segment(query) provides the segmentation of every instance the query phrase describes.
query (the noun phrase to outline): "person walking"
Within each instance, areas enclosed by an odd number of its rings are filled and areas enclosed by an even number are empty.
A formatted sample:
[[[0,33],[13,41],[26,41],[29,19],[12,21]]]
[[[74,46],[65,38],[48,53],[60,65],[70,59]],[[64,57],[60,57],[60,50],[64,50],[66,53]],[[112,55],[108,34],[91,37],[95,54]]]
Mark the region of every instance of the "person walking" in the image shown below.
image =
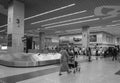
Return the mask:
[[[59,75],[62,75],[62,71],[63,72],[71,73],[70,72],[68,64],[69,56],[66,50],[65,49],[61,49],[60,54],[61,54],[60,63],[60,68]]]

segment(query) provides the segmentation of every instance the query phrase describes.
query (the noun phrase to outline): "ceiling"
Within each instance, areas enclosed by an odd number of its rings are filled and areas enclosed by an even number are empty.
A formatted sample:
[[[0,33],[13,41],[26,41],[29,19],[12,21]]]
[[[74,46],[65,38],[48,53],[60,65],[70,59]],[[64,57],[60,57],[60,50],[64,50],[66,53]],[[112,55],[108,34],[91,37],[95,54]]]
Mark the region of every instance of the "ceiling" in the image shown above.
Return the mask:
[[[91,27],[90,31],[105,31],[110,33],[116,35],[120,36],[120,0],[19,0],[25,3],[25,32],[31,34],[38,35],[38,33],[40,29],[44,29],[47,35],[51,35],[68,33],[74,32],[72,33],[80,32],[81,34],[81,27],[87,25]],[[8,4],[10,0],[0,0],[0,10],[4,12],[0,12],[0,26],[7,24],[7,14],[6,9],[7,11]],[[1,29],[0,27],[0,34],[5,34],[6,30],[4,30],[5,28],[6,27],[2,27]],[[37,15],[39,16],[34,16]],[[2,29],[3,31],[1,31]],[[51,12],[52,11],[54,12]]]

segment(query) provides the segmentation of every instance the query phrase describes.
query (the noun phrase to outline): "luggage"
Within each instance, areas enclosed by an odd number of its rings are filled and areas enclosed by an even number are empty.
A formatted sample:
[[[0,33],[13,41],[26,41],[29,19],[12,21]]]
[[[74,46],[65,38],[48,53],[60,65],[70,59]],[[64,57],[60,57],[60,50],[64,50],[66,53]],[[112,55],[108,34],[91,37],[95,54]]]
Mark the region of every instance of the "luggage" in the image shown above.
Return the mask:
[[[77,66],[79,66],[77,61],[76,61],[74,57],[71,57],[68,62],[68,65],[70,69],[73,69],[73,71],[75,74],[78,70],[80,73],[80,67]]]

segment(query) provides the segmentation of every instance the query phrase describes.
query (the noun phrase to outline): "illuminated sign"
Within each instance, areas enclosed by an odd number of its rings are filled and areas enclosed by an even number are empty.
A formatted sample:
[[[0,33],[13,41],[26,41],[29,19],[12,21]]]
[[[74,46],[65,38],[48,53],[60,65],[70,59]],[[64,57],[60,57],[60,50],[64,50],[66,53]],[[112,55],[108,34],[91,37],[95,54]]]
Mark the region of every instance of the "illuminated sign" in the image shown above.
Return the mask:
[[[73,41],[76,42],[81,42],[83,40],[81,38],[77,38],[73,37]]]
[[[101,19],[107,19],[117,17],[120,13],[120,6],[99,6],[101,7],[96,7],[94,11],[94,14],[97,16],[106,16]],[[107,12],[104,10],[109,10]]]
[[[97,42],[97,36],[95,35],[90,35],[90,42]]]

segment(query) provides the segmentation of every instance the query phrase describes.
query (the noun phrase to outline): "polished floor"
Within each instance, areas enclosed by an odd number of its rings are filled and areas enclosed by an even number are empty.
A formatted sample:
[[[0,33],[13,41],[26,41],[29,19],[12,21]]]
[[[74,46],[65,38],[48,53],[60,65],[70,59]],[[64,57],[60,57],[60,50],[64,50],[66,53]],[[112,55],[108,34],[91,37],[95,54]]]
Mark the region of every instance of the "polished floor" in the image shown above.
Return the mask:
[[[53,65],[40,67],[28,68],[12,68],[8,67],[0,66],[0,83],[120,83],[120,74],[116,72],[120,71],[120,63],[117,61],[112,61],[111,58],[109,58],[96,60],[95,61],[94,56],[92,62],[88,62],[87,63],[86,58],[82,58],[78,59],[82,61],[78,62],[80,63],[81,71],[79,72],[67,74],[68,73],[62,73],[64,74],[60,76],[58,75],[59,71],[59,65]]]

